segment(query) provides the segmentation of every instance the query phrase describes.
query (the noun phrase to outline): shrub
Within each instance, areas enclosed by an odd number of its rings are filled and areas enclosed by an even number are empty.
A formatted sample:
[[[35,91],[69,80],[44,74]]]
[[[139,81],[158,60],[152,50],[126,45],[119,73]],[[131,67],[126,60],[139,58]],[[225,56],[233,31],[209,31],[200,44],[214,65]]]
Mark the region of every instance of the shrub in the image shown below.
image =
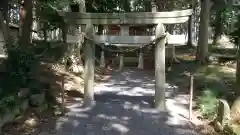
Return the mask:
[[[216,116],[216,112],[217,108],[218,100],[219,95],[222,95],[222,91],[221,90],[213,89],[208,89],[204,90],[202,95],[199,98],[199,108],[201,112],[202,113],[204,118],[214,118]]]

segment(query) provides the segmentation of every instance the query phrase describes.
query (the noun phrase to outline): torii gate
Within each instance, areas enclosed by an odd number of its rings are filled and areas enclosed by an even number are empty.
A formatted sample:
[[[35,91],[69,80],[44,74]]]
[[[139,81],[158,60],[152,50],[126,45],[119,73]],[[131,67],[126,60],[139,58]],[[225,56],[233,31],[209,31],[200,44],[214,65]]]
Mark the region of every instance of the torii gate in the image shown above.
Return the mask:
[[[125,46],[132,45],[141,47],[142,44],[147,44],[155,42],[156,46],[155,53],[155,97],[154,95],[155,108],[161,110],[165,110],[165,90],[164,86],[165,82],[165,39],[166,35],[163,23],[164,24],[174,24],[183,23],[187,21],[192,14],[192,9],[185,10],[166,12],[147,12],[125,13],[83,13],[63,12],[59,12],[60,15],[64,17],[64,19],[68,24],[73,25],[86,25],[85,32],[86,38],[85,36],[86,55],[84,75],[84,101],[85,105],[91,105],[94,100],[94,62],[94,55],[95,44],[104,43],[117,44],[120,46]],[[150,24],[156,25],[155,36],[129,36],[129,25],[145,25]],[[119,36],[95,35],[94,29],[94,25],[109,25],[112,24],[120,25],[121,31]],[[78,38],[77,36],[72,38]]]

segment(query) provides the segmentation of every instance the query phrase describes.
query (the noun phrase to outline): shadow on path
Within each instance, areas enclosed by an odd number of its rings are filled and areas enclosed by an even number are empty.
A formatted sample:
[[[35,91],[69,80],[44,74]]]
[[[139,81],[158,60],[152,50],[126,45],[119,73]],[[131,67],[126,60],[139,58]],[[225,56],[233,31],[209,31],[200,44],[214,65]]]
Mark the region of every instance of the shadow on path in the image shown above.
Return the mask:
[[[151,105],[154,93],[154,80],[152,76],[145,72],[140,70],[135,70],[127,69],[120,72],[115,72],[109,80],[109,82],[100,84],[95,87],[95,98],[96,102],[94,106],[87,108],[83,106],[81,99],[73,104],[66,106],[69,110],[66,115],[58,120],[56,124],[56,132],[51,134],[58,135],[197,135],[192,125],[183,117],[179,115],[182,108],[178,109],[172,101],[171,96],[175,88],[167,86],[167,93],[169,93],[167,103],[167,111],[160,112],[152,108]]]

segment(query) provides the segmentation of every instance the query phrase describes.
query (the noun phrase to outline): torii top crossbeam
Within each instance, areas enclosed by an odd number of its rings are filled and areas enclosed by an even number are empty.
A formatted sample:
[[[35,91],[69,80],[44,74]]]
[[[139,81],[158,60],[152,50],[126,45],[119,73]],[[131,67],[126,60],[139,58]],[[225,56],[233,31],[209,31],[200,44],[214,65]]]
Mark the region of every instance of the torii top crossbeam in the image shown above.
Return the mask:
[[[94,42],[97,43],[104,43],[115,44],[119,46],[130,46],[128,45],[138,46],[142,44],[147,44],[154,40],[156,36],[129,36],[129,26],[132,25],[156,25],[160,23],[165,24],[174,24],[183,23],[187,21],[192,14],[192,9],[188,9],[186,10],[182,10],[166,12],[142,12],[120,13],[87,13],[65,12],[59,12],[59,15],[63,17],[66,23],[73,25],[79,24],[80,25],[90,24],[95,25],[120,25],[121,30],[120,32],[120,36],[97,35],[94,35]],[[72,35],[68,35],[68,42],[71,43],[76,43],[78,38],[77,36]]]
[[[188,10],[183,10],[167,12],[154,12],[156,13],[148,12],[141,12],[121,13],[86,13],[66,12],[59,12],[59,15],[64,17],[65,21],[71,24],[71,23],[82,24],[90,24],[88,23],[95,24],[129,24],[127,25],[136,24],[134,25],[141,24],[157,24],[161,22],[161,23],[166,24],[170,24],[183,23],[187,21],[190,15],[192,15],[192,9],[186,9]]]

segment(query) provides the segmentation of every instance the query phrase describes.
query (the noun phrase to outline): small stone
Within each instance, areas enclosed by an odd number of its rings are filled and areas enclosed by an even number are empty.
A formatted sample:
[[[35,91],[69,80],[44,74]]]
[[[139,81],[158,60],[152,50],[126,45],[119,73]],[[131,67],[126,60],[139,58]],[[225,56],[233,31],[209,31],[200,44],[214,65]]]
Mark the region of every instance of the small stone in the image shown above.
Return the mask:
[[[229,123],[230,117],[230,108],[227,101],[222,99],[220,100],[219,101],[217,116],[216,120],[220,123],[223,127]]]
[[[219,121],[215,120],[214,123],[214,129],[217,131],[223,131],[224,127],[223,125],[222,127],[222,125]]]
[[[231,120],[234,124],[238,124],[240,120],[240,97],[238,97],[234,102],[231,108]]]

